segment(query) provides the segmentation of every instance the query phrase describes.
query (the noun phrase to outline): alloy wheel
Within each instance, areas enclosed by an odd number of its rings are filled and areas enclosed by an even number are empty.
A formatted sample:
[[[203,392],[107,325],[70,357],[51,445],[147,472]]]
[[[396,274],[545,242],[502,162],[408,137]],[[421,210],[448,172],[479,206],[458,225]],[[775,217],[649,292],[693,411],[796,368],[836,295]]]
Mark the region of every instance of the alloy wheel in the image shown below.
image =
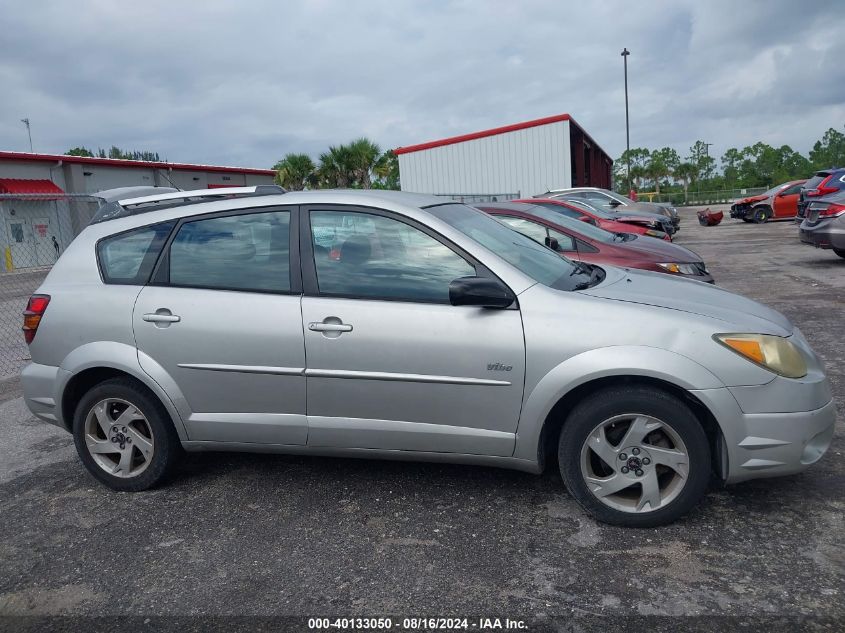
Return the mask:
[[[86,448],[97,465],[110,475],[122,478],[130,478],[141,474],[149,465],[154,455],[155,443],[151,427],[143,413],[136,406],[125,400],[117,398],[106,398],[95,403],[86,416],[84,431],[84,437]]]
[[[596,426],[583,443],[580,456],[581,473],[589,491],[602,503],[619,511],[635,513],[647,513],[666,506],[674,500],[684,488],[689,475],[689,460],[687,448],[677,432],[668,423],[651,416],[640,414],[623,414],[607,419]]]

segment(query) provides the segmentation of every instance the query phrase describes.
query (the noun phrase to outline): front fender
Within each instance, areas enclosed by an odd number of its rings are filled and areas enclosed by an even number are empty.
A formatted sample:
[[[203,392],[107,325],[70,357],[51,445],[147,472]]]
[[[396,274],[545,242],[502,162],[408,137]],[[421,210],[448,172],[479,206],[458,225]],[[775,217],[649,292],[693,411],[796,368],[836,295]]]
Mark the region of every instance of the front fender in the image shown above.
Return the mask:
[[[110,368],[126,373],[141,382],[155,394],[166,408],[173,422],[180,440],[184,441],[188,439],[182,419],[168,390],[142,368],[139,362],[137,349],[133,346],[117,342],[97,341],[80,346],[68,354],[60,364],[56,382],[55,403],[61,403],[67,385],[72,377],[88,369],[101,368]],[[62,417],[61,406],[57,406],[57,416]],[[178,399],[181,395],[177,388],[174,394]],[[62,418],[61,423],[65,423]]]
[[[645,346],[615,346],[593,349],[574,356],[554,367],[539,381],[525,398],[518,426],[514,456],[522,459],[537,460],[539,442],[544,423],[555,404],[568,393],[579,386],[600,378],[642,376],[661,380],[686,390],[722,388],[726,385],[704,367],[686,356],[658,348]]]

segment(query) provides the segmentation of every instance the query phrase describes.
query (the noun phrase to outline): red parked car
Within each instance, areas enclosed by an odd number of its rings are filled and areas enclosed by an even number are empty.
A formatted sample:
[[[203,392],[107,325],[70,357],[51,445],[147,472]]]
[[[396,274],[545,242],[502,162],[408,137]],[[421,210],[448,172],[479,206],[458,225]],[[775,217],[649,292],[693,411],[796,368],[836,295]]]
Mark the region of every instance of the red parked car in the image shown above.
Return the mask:
[[[732,205],[730,212],[731,217],[741,219],[746,222],[761,223],[771,220],[791,219],[797,217],[800,191],[806,180],[796,180],[778,185],[759,195],[743,198]]]
[[[593,264],[632,268],[683,276],[689,279],[713,283],[713,279],[699,255],[681,246],[653,238],[626,233],[613,233],[596,226],[573,219],[546,207],[528,203],[511,202],[507,203],[477,203],[476,207],[502,221],[521,233],[551,248],[567,258]]]
[[[532,198],[513,201],[549,208],[568,217],[583,221],[613,233],[628,233],[647,236],[665,240],[671,242],[671,235],[652,227],[652,222],[648,217],[619,214],[614,216],[580,201],[540,198]]]

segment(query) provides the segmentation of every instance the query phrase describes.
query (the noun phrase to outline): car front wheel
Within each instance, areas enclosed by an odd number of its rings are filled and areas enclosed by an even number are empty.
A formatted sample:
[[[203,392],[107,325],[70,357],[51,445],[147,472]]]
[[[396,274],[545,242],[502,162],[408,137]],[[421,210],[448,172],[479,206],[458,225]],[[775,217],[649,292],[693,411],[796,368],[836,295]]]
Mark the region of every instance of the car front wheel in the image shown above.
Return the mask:
[[[565,422],[560,436],[558,456],[562,476],[568,490],[583,508],[601,522],[633,527],[651,527],[672,522],[690,510],[704,495],[710,478],[711,468],[709,442],[699,421],[682,400],[667,392],[655,388],[639,387],[605,389],[595,393],[576,405]]]
[[[164,481],[173,469],[181,452],[181,445],[172,423],[162,404],[142,385],[129,378],[109,379],[89,390],[78,403],[74,417],[73,432],[77,452],[88,471],[99,481],[112,489],[122,491],[139,491],[151,488]]]
[[[769,216],[769,210],[765,207],[757,207],[753,209],[752,220],[755,223],[764,223],[768,220]]]

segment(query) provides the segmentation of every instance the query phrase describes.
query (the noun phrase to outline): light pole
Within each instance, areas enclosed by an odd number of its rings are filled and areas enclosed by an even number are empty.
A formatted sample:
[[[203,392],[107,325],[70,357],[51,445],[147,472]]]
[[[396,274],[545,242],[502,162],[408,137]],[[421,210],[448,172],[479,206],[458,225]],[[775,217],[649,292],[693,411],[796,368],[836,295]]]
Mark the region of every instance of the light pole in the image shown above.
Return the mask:
[[[24,118],[20,121],[25,124],[27,129],[28,133],[30,148],[30,152],[33,152],[33,148],[31,135],[30,122],[29,118]]]
[[[631,53],[624,47],[621,55],[624,61],[624,77],[625,99],[626,134],[626,148],[627,168],[628,190],[631,191],[632,187],[631,178],[630,155],[630,144],[629,121],[628,93],[627,70],[627,58]]]

